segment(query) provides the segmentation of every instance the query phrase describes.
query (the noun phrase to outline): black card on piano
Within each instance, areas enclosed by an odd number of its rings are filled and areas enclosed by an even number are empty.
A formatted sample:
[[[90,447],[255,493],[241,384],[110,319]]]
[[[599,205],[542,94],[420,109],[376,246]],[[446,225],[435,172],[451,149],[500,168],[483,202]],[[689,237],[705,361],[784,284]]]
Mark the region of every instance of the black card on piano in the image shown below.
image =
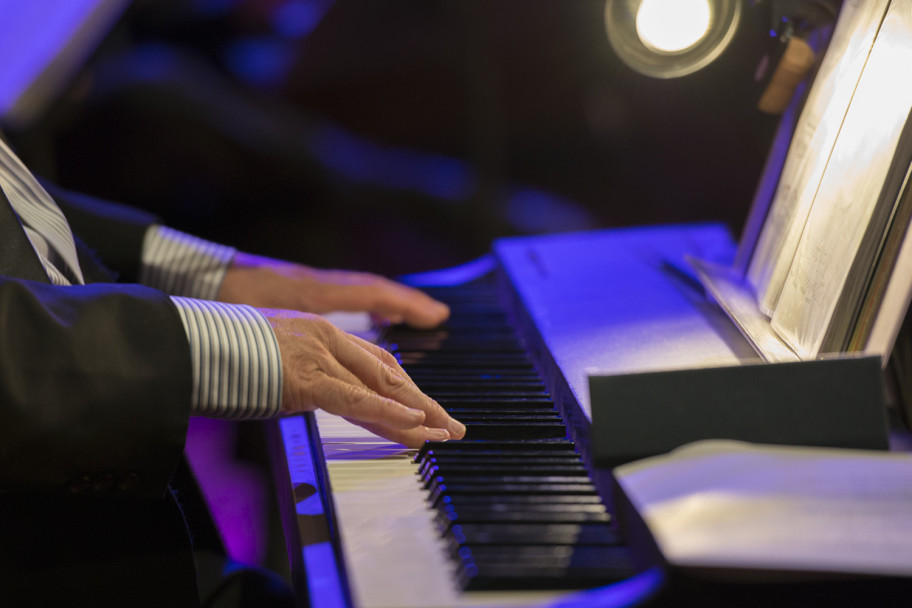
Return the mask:
[[[769,363],[610,375],[589,375],[592,415],[592,448],[596,466],[607,468],[669,451],[687,443],[704,439],[731,439],[760,443],[883,450],[888,448],[888,425],[883,393],[880,357],[845,357],[788,363]]]

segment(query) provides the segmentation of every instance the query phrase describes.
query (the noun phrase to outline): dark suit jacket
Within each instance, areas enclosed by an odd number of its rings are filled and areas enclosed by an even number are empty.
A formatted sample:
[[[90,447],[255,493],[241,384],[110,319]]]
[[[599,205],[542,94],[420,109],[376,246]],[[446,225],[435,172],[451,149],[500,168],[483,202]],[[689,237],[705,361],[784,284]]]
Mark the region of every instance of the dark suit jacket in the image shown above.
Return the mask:
[[[65,213],[75,233],[86,286],[52,287],[13,210],[0,189],[0,597],[11,605],[192,605],[196,602],[195,579],[187,529],[169,484],[181,457],[190,409],[191,373],[189,349],[178,313],[163,292],[141,286],[111,282],[115,274],[132,281],[138,273],[142,236],[154,216],[50,189]]]

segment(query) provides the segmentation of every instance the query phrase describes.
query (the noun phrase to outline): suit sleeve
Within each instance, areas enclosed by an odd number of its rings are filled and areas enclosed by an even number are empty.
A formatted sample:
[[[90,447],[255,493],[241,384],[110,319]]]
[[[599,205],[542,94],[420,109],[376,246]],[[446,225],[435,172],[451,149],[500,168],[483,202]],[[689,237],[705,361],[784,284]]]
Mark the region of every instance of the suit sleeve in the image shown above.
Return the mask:
[[[141,267],[143,242],[149,226],[160,222],[157,216],[138,209],[94,198],[83,194],[68,191],[42,180],[42,185],[54,199],[65,215],[77,239],[77,248],[81,265],[88,281],[94,280],[109,281],[115,278],[104,273],[114,271],[117,280],[123,282],[138,282]]]
[[[189,347],[179,315],[168,297],[159,291],[136,285],[95,284],[84,286],[58,287],[28,280],[0,277],[0,397],[0,490],[32,490],[83,493],[121,492],[149,498],[161,496],[180,456],[186,432],[192,387]]]

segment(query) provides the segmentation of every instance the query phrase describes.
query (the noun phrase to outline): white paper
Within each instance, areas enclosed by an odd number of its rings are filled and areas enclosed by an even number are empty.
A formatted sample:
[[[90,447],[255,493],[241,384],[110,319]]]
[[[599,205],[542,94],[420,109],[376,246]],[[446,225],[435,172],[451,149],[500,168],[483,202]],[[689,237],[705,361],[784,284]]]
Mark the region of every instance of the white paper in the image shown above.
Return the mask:
[[[844,4],[831,41],[797,125],[776,193],[748,269],[748,278],[756,290],[761,311],[772,315],[815,196],[877,32],[890,0],[847,0]]]
[[[674,564],[694,567],[872,574],[912,576],[912,455],[903,453],[766,446],[730,441],[705,441],[688,445],[668,454],[621,466],[615,472],[621,485],[649,526],[666,558]]]
[[[871,245],[864,240],[872,227],[879,242],[885,228],[872,221],[880,203],[892,208],[896,197],[881,201],[881,196],[904,126],[912,108],[912,79],[908,68],[912,65],[912,0],[893,0],[870,54],[817,192],[772,318],[772,326],[802,358],[814,358],[819,354],[834,320],[845,326],[845,320],[836,316],[837,306],[846,289],[853,290],[859,282],[850,279],[850,271],[859,252]]]

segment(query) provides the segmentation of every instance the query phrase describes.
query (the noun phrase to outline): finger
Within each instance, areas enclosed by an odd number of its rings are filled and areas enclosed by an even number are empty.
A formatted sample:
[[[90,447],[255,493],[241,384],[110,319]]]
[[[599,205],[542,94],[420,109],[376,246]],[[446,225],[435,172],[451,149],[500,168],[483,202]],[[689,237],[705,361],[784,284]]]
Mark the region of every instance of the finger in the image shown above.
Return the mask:
[[[392,398],[410,407],[438,415],[443,411],[438,403],[423,393],[402,368],[391,354],[377,346],[354,336],[349,336],[347,342],[338,344],[333,354],[339,362],[350,370],[369,388],[384,396]]]
[[[350,419],[359,424],[380,424],[391,429],[413,429],[422,425],[425,419],[425,412],[410,408],[394,400],[375,393],[369,389],[328,376],[324,377],[314,384],[314,393],[320,396],[318,406],[330,413]]]
[[[466,430],[464,425],[449,415],[442,406],[421,391],[395,359],[392,354],[378,346],[355,336],[348,335],[349,340],[355,348],[362,349],[375,356],[381,367],[373,368],[369,365],[362,368],[363,359],[357,357],[356,350],[350,366],[347,358],[349,354],[347,349],[340,349],[336,355],[342,364],[348,367],[371,389],[379,393],[392,398],[410,407],[426,412],[425,425],[432,428],[447,429],[451,438],[460,439],[465,435]]]
[[[449,308],[421,291],[381,277],[373,277],[369,282],[358,284],[341,285],[338,294],[339,300],[346,303],[349,308],[354,307],[371,312],[391,322],[398,323],[405,323],[421,328],[427,328],[437,326],[449,317]]]
[[[363,348],[386,364],[394,368],[403,375],[411,380],[410,376],[401,366],[399,362],[393,354],[384,348],[370,341],[353,334],[345,334],[347,339],[357,345]]]
[[[355,424],[379,436],[389,440],[406,446],[412,448],[419,448],[428,441],[446,441],[451,438],[448,432],[444,429],[429,428],[425,426],[421,426],[413,429],[404,430],[388,428],[381,424],[363,423],[356,420],[350,420]]]
[[[388,294],[389,298],[378,303],[375,312],[391,322],[396,323],[404,323],[417,328],[430,328],[438,326],[449,317],[450,311],[447,305],[432,298],[421,292],[396,284],[397,289]]]

